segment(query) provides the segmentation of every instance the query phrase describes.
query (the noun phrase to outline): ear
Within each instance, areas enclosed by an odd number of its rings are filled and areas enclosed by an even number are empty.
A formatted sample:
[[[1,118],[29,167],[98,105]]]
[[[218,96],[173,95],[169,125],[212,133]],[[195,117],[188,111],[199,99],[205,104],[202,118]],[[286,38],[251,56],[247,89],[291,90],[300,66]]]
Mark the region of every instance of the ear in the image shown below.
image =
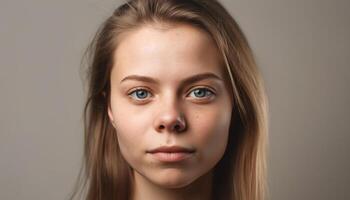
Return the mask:
[[[111,122],[114,127],[115,128],[116,128],[114,119],[112,111],[110,105],[108,105],[108,116]]]

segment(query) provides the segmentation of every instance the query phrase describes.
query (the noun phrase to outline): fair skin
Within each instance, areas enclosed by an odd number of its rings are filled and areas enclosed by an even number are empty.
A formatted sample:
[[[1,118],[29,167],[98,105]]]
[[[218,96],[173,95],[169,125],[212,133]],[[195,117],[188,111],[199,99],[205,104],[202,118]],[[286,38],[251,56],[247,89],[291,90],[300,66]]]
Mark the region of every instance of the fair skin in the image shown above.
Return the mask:
[[[210,199],[212,183],[213,168],[222,157],[227,145],[232,106],[232,99],[225,80],[225,70],[214,42],[208,34],[193,26],[182,24],[178,24],[166,29],[160,29],[150,25],[143,26],[124,35],[114,54],[114,64],[111,74],[111,103],[108,109],[108,115],[116,130],[120,149],[123,156],[132,168],[134,175],[132,200],[146,199],[163,200]],[[186,147],[194,150],[186,159],[175,162],[166,162],[159,160],[147,151],[160,146],[172,146],[174,145]],[[138,78],[141,76],[148,76],[151,80]]]

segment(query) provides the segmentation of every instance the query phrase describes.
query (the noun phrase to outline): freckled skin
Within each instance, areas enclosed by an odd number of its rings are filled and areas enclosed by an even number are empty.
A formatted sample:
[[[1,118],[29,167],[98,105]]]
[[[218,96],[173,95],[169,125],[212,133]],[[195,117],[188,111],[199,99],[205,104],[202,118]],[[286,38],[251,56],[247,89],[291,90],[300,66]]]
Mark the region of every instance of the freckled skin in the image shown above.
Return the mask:
[[[111,75],[111,104],[108,110],[109,118],[115,122],[118,140],[122,154],[127,161],[134,170],[136,188],[140,190],[148,184],[163,188],[181,188],[192,184],[201,177],[211,171],[212,169],[222,157],[226,148],[231,117],[232,103],[224,81],[213,79],[207,79],[187,85],[183,88],[179,87],[182,80],[193,75],[208,72],[212,73],[225,80],[225,70],[220,61],[220,56],[214,43],[207,33],[191,26],[182,24],[166,30],[157,29],[151,26],[145,26],[128,33],[123,39],[114,53],[114,64]],[[160,162],[144,151],[164,145],[177,145],[195,148],[196,151],[192,157],[179,163],[172,164]],[[208,86],[214,88],[216,93],[212,99],[201,99],[193,94],[194,89],[203,86]],[[135,98],[127,95],[137,87],[148,90],[150,96],[140,103]],[[130,80],[120,83],[123,78],[130,75],[139,75],[151,77],[160,81],[156,84],[134,80]],[[182,116],[186,126],[185,131],[175,132],[171,128],[180,116]],[[165,129],[159,129],[162,125]]]

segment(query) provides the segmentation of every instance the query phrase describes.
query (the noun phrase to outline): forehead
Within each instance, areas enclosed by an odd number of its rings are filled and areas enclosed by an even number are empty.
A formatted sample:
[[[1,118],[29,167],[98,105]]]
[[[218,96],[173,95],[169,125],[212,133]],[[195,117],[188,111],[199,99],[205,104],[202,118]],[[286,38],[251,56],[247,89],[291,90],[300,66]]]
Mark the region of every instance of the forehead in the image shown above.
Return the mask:
[[[144,26],[132,31],[126,33],[120,41],[114,55],[114,64],[112,72],[112,78],[121,80],[124,77],[132,74],[136,74],[161,77],[167,80],[173,80],[180,77],[188,76],[188,74],[194,74],[204,72],[211,72],[221,76],[224,71],[222,66],[221,57],[215,43],[208,33],[198,28],[185,24],[178,24],[165,29],[150,25]]]

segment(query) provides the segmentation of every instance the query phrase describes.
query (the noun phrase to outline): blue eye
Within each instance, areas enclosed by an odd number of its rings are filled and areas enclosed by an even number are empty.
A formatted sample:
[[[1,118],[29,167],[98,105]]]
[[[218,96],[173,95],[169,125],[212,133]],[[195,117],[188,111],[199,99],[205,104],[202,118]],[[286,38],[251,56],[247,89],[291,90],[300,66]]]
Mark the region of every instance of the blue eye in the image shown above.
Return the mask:
[[[134,92],[129,93],[129,96],[131,96],[135,98],[136,95],[136,99],[140,99],[142,100],[148,97],[149,96],[149,92],[147,90],[143,89],[138,89],[136,90],[132,91]]]
[[[209,97],[215,94],[210,90],[206,88],[196,88],[198,89],[194,89],[193,92],[192,90],[190,94],[194,93],[192,94],[194,94],[196,98],[202,98]]]
[[[193,90],[188,94],[194,98],[201,99],[205,99],[210,97],[216,94],[209,89],[205,88],[197,88]],[[151,96],[151,94],[148,90],[144,89],[137,89],[127,94],[130,96],[134,99],[138,101],[146,100],[147,98]]]

